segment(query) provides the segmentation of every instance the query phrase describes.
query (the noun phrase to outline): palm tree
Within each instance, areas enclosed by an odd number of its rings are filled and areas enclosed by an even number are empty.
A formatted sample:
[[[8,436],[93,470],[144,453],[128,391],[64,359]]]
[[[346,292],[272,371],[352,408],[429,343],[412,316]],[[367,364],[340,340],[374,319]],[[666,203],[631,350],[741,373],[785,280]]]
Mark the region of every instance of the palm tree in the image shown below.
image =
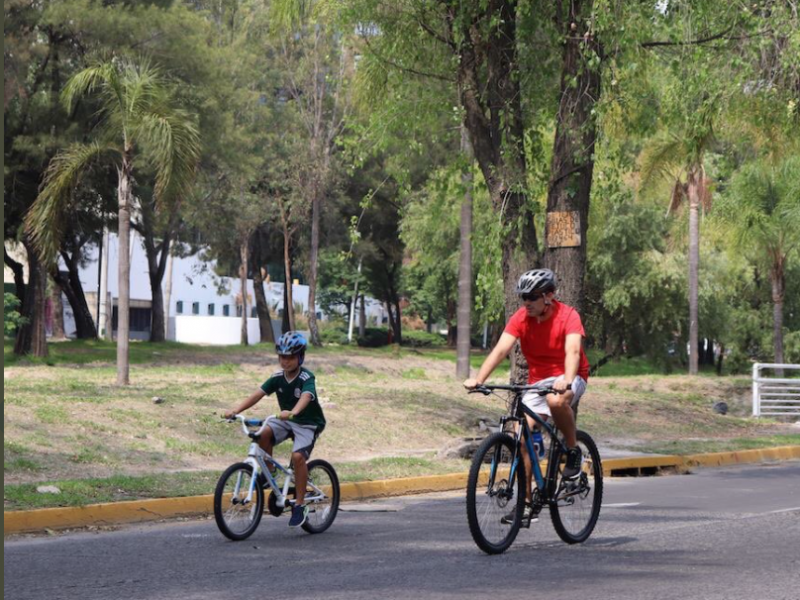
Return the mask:
[[[84,69],[69,80],[62,93],[62,100],[69,111],[82,96],[91,96],[99,100],[101,121],[94,141],[89,144],[73,146],[54,157],[45,173],[42,189],[26,218],[26,226],[46,257],[55,257],[63,232],[64,217],[73,202],[73,192],[82,176],[93,163],[103,159],[114,160],[118,175],[119,297],[117,347],[117,385],[129,384],[129,371],[130,237],[131,212],[134,207],[134,163],[140,161],[151,164],[156,174],[155,194],[163,202],[186,190],[190,183],[200,152],[199,133],[193,117],[179,107],[174,95],[174,88],[158,69],[145,60],[136,62],[115,58]]]
[[[644,152],[642,164],[642,188],[648,187],[658,176],[667,177],[672,181],[672,193],[666,215],[674,214],[683,204],[688,203],[689,216],[689,373],[695,376],[698,372],[698,300],[699,278],[699,215],[701,208],[707,212],[711,206],[711,192],[704,168],[705,155],[714,140],[713,124],[717,111],[717,103],[713,100],[704,99],[700,108],[687,122],[682,131],[665,133],[654,141]]]
[[[721,217],[732,226],[734,249],[745,252],[755,262],[768,268],[770,275],[773,306],[774,362],[780,364],[784,362],[783,349],[783,307],[785,292],[785,274],[788,261],[800,251],[800,157],[795,156],[783,160],[776,165],[761,160],[745,166],[734,176],[729,193],[721,200],[720,211]]]

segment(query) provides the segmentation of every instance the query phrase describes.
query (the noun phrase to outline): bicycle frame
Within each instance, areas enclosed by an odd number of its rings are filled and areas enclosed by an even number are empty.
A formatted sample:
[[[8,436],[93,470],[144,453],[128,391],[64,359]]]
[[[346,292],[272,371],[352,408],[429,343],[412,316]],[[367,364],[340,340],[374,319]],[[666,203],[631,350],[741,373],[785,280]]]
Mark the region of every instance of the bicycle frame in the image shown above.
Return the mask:
[[[248,503],[252,502],[254,491],[260,475],[262,475],[276,497],[276,505],[282,508],[286,507],[288,493],[291,485],[294,481],[294,472],[292,468],[287,469],[261,448],[258,443],[258,435],[249,431],[247,425],[260,426],[272,417],[268,417],[263,422],[246,419],[240,415],[236,415],[235,419],[240,420],[244,433],[253,440],[249,447],[248,456],[243,462],[250,465],[253,470],[253,476],[250,481],[248,492],[244,502]],[[315,492],[306,498],[306,502],[315,502],[326,498],[325,493],[309,480],[307,484]],[[270,465],[284,473],[285,478],[282,490],[271,472]],[[238,496],[241,490],[241,473],[239,473],[233,495]]]
[[[535,485],[539,492],[539,502],[543,504],[553,500],[556,492],[555,487],[558,471],[558,464],[561,454],[567,451],[565,444],[558,438],[556,428],[548,423],[536,413],[532,411],[521,402],[522,394],[516,391],[510,415],[501,418],[501,428],[508,422],[514,422],[518,424],[514,437],[514,453],[509,481],[512,481],[521,462],[520,450],[523,439],[531,462],[531,480],[527,485]],[[551,441],[546,474],[543,474],[538,454],[534,449],[531,432],[525,415],[530,416],[550,437]]]

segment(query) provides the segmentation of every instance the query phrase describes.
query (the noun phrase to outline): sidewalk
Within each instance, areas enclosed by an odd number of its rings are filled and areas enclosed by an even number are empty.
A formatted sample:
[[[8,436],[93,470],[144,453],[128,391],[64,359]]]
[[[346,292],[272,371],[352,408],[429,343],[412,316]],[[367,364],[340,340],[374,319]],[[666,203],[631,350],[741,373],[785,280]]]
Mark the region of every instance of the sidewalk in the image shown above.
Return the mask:
[[[76,507],[4,512],[4,536],[16,534],[95,526],[107,526],[182,517],[193,518],[208,516],[213,513],[213,495],[198,496],[99,504]],[[673,455],[650,455],[615,452],[603,449],[603,473],[605,477],[652,475],[662,472],[683,472],[694,467],[716,467],[730,465],[800,459],[800,445],[773,448],[681,456]],[[384,497],[463,489],[467,481],[467,472],[442,475],[341,484],[341,501],[354,502]]]

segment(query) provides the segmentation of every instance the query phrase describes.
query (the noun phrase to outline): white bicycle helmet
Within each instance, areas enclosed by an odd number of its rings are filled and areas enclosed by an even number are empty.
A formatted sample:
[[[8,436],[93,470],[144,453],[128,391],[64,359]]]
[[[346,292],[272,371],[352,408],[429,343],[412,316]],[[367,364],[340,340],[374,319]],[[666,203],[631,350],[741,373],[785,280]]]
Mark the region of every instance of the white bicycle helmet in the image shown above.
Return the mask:
[[[556,277],[552,270],[544,268],[531,270],[526,272],[519,278],[517,286],[517,294],[519,295],[537,292],[546,293],[556,290]]]

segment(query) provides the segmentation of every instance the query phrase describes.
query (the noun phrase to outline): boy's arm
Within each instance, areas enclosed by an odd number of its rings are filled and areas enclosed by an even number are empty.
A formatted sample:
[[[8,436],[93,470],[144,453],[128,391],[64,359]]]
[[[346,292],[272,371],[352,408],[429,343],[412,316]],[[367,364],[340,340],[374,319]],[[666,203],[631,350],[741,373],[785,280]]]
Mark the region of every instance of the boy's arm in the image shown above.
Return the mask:
[[[290,411],[286,410],[280,412],[280,419],[285,420],[294,417],[298,416],[309,404],[313,400],[313,395],[309,392],[304,392],[301,396],[294,408]]]
[[[252,394],[245,400],[238,405],[233,409],[225,412],[223,417],[230,418],[246,410],[257,403],[267,394],[260,388]]]
[[[463,384],[467,389],[473,389],[478,385],[482,385],[500,363],[506,358],[516,342],[518,338],[508,332],[504,332],[501,336],[500,339],[495,347],[483,363],[476,377],[465,380]]]

